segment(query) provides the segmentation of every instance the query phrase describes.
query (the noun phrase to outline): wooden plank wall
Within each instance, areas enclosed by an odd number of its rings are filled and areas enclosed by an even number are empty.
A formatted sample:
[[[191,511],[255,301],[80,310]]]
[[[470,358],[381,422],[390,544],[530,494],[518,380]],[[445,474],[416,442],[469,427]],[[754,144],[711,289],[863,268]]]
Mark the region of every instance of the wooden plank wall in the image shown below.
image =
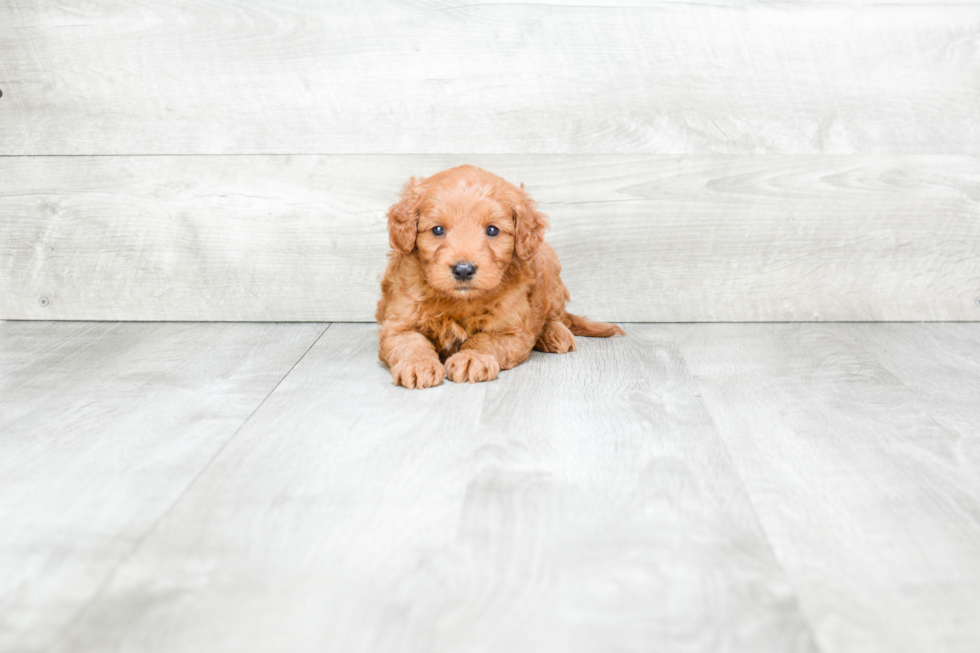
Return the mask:
[[[387,245],[383,214],[405,179],[469,161],[525,183],[553,220],[549,239],[559,251],[576,312],[617,321],[978,320],[980,309],[980,3],[854,3],[736,1],[717,4],[583,1],[469,4],[466,0],[176,2],[0,0],[0,319],[249,320],[371,320]]]

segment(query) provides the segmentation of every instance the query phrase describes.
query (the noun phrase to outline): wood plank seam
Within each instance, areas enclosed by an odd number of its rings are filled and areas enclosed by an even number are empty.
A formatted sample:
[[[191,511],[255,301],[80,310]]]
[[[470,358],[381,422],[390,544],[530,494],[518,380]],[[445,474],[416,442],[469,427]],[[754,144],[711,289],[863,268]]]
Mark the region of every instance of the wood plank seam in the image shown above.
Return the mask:
[[[792,590],[795,604],[797,611],[815,648],[822,653],[832,653],[822,647],[816,628],[809,614],[802,603],[799,585],[774,545],[770,532],[760,515],[755,498],[746,483],[743,472],[732,456],[728,442],[723,431],[720,427],[711,403],[702,400],[702,404],[710,420],[729,466],[741,486],[748,505],[759,531],[764,537],[766,545],[772,558],[781,570],[786,581]],[[699,377],[691,372],[692,378],[697,388],[701,390]],[[682,359],[685,354],[681,353]]]
[[[711,403],[704,400],[699,376],[694,373],[683,351],[678,350],[678,354],[685,365],[686,370],[699,394],[699,401],[709,419],[710,424],[730,469],[741,487],[752,516],[759,531],[764,537],[766,546],[772,559],[778,566],[787,582],[792,590],[795,607],[815,648],[821,652],[825,651],[820,644],[814,624],[802,604],[798,586],[784,562],[778,554],[767,528],[761,517],[755,500],[746,482],[743,474],[733,457],[723,431],[720,427]],[[646,323],[632,323],[638,326]]]
[[[968,580],[957,584],[961,574],[976,577],[977,492],[970,473],[977,459],[976,440],[933,417],[929,400],[919,403],[908,398],[920,396],[909,380],[891,370],[884,349],[872,350],[856,334],[889,329],[883,326],[854,329],[832,328],[825,324],[753,327],[713,325],[707,333],[721,334],[708,350],[686,337],[681,350],[692,356],[691,365],[714,422],[724,426],[719,435],[747,489],[750,503],[762,517],[763,532],[801,601],[802,615],[820,634],[825,649],[844,650],[843,641],[864,641],[869,632],[876,632],[890,648],[858,647],[865,650],[906,650],[886,640],[901,628],[891,621],[927,613],[946,622],[931,632],[951,632],[947,650],[974,650],[949,646],[950,641],[965,642],[960,627],[969,622],[960,612],[977,594]],[[855,563],[849,572],[827,572],[828,560],[854,549],[856,540],[880,544],[864,553],[879,565]],[[891,591],[899,598],[891,612],[862,592]],[[842,595],[863,614],[844,625],[838,619]],[[934,600],[948,586],[961,593],[945,609]],[[815,528],[832,525],[837,539],[810,541]],[[789,396],[811,395],[813,408],[804,408],[785,399]],[[967,565],[944,562],[956,552],[968,551]],[[881,534],[900,523],[901,543]],[[944,473],[929,475],[929,460],[948,466]],[[947,505],[950,513],[966,518],[947,531]],[[919,586],[920,594],[895,592],[895,588]],[[760,418],[763,404],[771,411],[772,424]],[[742,376],[749,364],[765,376]],[[851,579],[869,567],[865,583]],[[928,502],[928,508],[914,509],[918,497]],[[901,358],[899,343],[892,341],[894,358]],[[857,486],[849,486],[846,479],[861,479]],[[906,649],[921,650],[923,640]],[[884,539],[894,550],[879,546]],[[889,505],[904,506],[891,512]]]
[[[82,619],[89,608],[103,593],[115,576],[138,551],[142,545],[182,500],[190,489],[195,485],[205,472],[235,438],[249,421],[329,329],[332,323],[327,323],[323,330],[283,376],[249,414],[232,434],[215,452],[188,483],[167,509],[161,513],[132,546],[125,556],[121,557],[112,570],[108,572],[103,580],[92,594],[88,601],[78,609],[74,617],[62,627],[54,639],[52,648],[56,648],[77,623]]]

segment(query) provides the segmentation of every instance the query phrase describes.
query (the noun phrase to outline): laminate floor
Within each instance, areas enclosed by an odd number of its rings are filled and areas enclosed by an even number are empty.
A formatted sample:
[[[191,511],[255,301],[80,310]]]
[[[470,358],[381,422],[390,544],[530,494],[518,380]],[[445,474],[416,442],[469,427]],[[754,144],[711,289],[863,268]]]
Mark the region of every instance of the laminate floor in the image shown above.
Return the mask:
[[[578,351],[562,356],[538,353],[492,383],[410,391],[394,387],[376,355],[376,328],[365,324],[124,323],[0,322],[0,652],[203,651],[389,652],[964,651],[980,648],[980,323],[874,324],[631,324],[623,339],[578,339]]]

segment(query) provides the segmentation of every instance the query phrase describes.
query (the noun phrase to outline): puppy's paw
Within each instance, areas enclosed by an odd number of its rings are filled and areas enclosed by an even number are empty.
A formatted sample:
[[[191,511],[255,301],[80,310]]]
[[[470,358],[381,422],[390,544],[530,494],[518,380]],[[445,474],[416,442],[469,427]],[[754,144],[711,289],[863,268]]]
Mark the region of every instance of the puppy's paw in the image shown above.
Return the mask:
[[[574,350],[576,345],[574,336],[567,326],[560,322],[549,322],[544,327],[535,344],[535,349],[545,352],[563,354]]]
[[[492,355],[469,350],[462,350],[451,356],[445,363],[446,374],[450,380],[456,383],[468,382],[473,383],[492,380],[498,377],[500,369],[497,359]]]
[[[426,388],[441,384],[446,374],[445,369],[438,359],[422,358],[402,361],[391,367],[392,378],[395,385],[399,385],[409,388]]]

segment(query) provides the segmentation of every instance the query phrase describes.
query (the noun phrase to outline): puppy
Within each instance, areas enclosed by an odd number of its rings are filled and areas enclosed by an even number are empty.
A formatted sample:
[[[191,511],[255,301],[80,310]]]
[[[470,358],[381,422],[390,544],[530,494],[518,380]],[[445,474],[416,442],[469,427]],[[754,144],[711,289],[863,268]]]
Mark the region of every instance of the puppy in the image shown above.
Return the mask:
[[[548,220],[525,191],[476,166],[464,165],[421,179],[412,178],[404,188],[400,200],[387,213],[390,252],[375,318],[381,324],[379,358],[389,366],[394,384],[410,388],[438,386],[446,376],[455,383],[489,381],[525,360],[532,349],[563,354],[576,348],[574,335],[605,337],[625,333],[616,325],[590,321],[564,311],[569,294],[559,276],[561,267],[553,249],[543,239]]]

